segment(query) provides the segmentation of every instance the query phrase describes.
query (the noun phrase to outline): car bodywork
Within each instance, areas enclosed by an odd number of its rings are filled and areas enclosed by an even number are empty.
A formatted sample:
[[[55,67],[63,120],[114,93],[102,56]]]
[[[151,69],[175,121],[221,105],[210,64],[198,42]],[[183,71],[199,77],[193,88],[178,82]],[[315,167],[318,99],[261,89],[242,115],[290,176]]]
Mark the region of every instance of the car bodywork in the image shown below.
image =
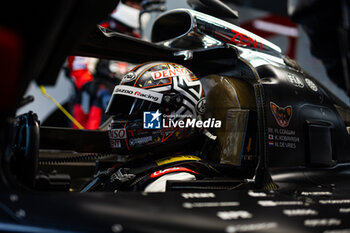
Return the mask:
[[[229,180],[230,184],[239,185],[239,190],[213,191],[183,190],[179,192],[159,194],[127,193],[34,193],[17,184],[18,180],[30,187],[36,169],[37,161],[40,157],[39,149],[54,149],[96,153],[108,152],[109,145],[106,131],[89,131],[40,127],[33,113],[18,119],[17,136],[13,135],[16,124],[12,123],[3,124],[2,131],[7,139],[2,142],[2,178],[1,209],[2,223],[0,229],[4,231],[24,232],[192,232],[293,231],[315,231],[348,227],[346,220],[349,201],[347,191],[349,136],[347,129],[349,108],[330,93],[316,80],[308,75],[293,61],[281,55],[277,46],[240,28],[210,16],[191,10],[175,10],[162,15],[154,25],[152,43],[132,38],[97,27],[71,54],[121,60],[140,63],[152,60],[166,60],[182,64],[190,69],[202,79],[206,90],[210,112],[216,118],[224,121],[224,130],[217,132],[219,143],[223,149],[220,158],[221,163],[252,170],[245,179]],[[53,83],[58,69],[69,50],[65,50],[58,60],[53,60],[34,72],[41,84]],[[24,150],[20,147],[10,153],[12,146],[24,141]],[[14,169],[6,167],[11,163],[10,156],[17,158]],[[290,226],[292,215],[304,217],[295,220],[295,226]],[[26,135],[25,140],[18,138],[22,129]],[[2,114],[3,119],[9,119],[10,114]],[[29,80],[33,76],[24,75]],[[15,99],[13,104],[21,100]],[[270,214],[266,215],[267,208]]]

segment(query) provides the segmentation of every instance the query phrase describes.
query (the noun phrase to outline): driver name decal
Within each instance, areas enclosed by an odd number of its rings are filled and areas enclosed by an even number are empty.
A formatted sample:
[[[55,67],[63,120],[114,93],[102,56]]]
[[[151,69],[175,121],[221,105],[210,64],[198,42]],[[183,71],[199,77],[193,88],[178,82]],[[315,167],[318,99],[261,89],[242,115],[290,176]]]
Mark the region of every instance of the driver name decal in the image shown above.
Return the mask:
[[[299,142],[300,142],[300,138],[296,135],[296,131],[295,130],[291,130],[278,128],[268,128],[268,144],[270,147],[283,148],[296,149]]]

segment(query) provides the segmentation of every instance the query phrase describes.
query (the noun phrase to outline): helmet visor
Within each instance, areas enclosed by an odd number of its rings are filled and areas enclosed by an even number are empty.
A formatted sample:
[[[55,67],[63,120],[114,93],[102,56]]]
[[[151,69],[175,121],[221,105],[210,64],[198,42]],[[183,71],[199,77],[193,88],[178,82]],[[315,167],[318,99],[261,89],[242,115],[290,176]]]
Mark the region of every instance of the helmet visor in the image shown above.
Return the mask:
[[[155,111],[160,108],[160,103],[162,102],[163,94],[145,89],[130,86],[122,85],[117,85],[114,90],[108,105],[106,109],[106,114],[111,115],[122,118],[133,119],[142,117],[143,111]]]

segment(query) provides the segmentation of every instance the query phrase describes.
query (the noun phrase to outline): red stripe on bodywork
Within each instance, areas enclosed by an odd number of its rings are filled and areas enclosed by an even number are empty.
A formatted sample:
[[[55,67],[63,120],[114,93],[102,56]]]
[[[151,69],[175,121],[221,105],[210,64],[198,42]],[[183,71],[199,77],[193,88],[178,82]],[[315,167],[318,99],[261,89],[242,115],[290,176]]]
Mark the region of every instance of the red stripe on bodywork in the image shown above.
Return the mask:
[[[189,172],[195,174],[199,174],[199,173],[187,168],[183,167],[171,167],[173,168],[169,168],[162,170],[160,170],[155,172],[150,175],[150,178],[156,178],[169,173],[178,172]]]

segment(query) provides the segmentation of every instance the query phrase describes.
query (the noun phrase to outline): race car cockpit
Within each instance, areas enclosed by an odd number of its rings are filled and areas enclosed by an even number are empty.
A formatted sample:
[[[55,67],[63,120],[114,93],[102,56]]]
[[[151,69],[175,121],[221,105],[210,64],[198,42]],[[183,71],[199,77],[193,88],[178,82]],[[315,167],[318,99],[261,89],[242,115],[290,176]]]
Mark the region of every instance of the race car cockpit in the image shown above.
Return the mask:
[[[327,88],[306,72],[293,60],[282,54],[278,46],[232,23],[237,17],[237,13],[226,7],[218,0],[188,0],[196,10],[178,9],[160,15],[153,26],[152,41],[148,42],[113,32],[95,25],[116,7],[117,1],[78,0],[70,1],[57,0],[45,2],[23,1],[20,8],[15,0],[0,9],[0,65],[3,77],[0,81],[0,187],[0,232],[208,232],[228,233],[241,232],[349,232],[349,226],[350,122],[350,108],[331,93]],[[114,88],[114,99],[110,101],[110,119],[97,130],[88,130],[43,126],[33,111],[16,117],[16,108],[31,101],[31,97],[23,97],[29,81],[34,80],[40,85],[53,85],[67,55],[92,57],[143,64],[128,74],[120,85]],[[168,117],[163,126],[162,114],[174,111],[189,118],[176,120]],[[181,124],[195,125],[199,128],[170,129]],[[174,144],[162,144],[168,136]],[[147,75],[138,82],[139,71]],[[141,145],[149,146],[147,153],[143,153]],[[176,139],[181,139],[181,144],[175,144]],[[149,88],[154,84],[161,86]]]
[[[348,168],[346,164],[350,159],[347,152],[350,148],[348,128],[349,122],[349,107],[334,96],[316,80],[300,68],[296,62],[282,55],[279,47],[268,41],[235,25],[209,15],[189,9],[178,9],[162,14],[154,24],[152,34],[152,43],[143,41],[113,32],[101,27],[96,28],[74,54],[84,56],[97,56],[107,59],[116,59],[140,63],[152,61],[165,61],[182,65],[192,71],[199,79],[206,94],[207,117],[222,121],[221,127],[207,133],[204,140],[210,141],[198,153],[215,162],[211,167],[219,172],[222,179],[213,176],[211,180],[199,181],[174,182],[167,186],[171,191],[178,188],[201,189],[212,187],[214,181],[218,189],[231,189],[235,187],[246,188],[254,185],[268,189],[276,189],[277,178],[281,179],[280,173],[321,169],[302,176],[293,176],[292,182],[301,179],[306,180],[313,176],[318,177],[320,172],[332,169],[339,175]],[[12,171],[20,181],[31,188],[43,190],[57,190],[92,191],[101,180],[98,174],[107,177],[114,173],[109,170],[118,163],[128,163],[128,156],[122,156],[114,151],[125,138],[119,135],[112,148],[108,128],[116,122],[108,122],[98,130],[92,131],[47,127],[41,127],[33,112],[17,117]],[[175,77],[181,77],[176,68],[169,68]],[[148,81],[156,80],[165,78],[155,76]],[[136,91],[129,89],[121,90],[126,93]],[[131,80],[135,77],[130,74],[126,79]],[[152,107],[147,111],[158,111]],[[143,83],[136,88],[144,88]],[[329,182],[326,176],[324,182]],[[151,140],[145,136],[144,140]]]

